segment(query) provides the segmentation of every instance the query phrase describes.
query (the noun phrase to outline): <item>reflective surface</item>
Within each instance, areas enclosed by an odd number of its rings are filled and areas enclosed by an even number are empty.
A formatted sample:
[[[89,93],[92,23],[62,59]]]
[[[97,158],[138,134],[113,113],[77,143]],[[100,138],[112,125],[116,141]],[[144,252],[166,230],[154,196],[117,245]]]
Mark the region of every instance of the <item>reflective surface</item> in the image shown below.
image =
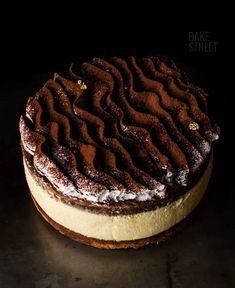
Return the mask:
[[[233,172],[227,169],[229,160],[226,156],[229,151],[225,147],[225,142],[222,138],[215,148],[215,167],[209,189],[194,218],[185,229],[167,242],[147,247],[137,250],[106,251],[88,247],[72,241],[61,235],[51,227],[43,220],[34,207],[30,198],[24,176],[20,149],[19,145],[18,118],[24,108],[27,98],[38,90],[48,75],[41,75],[34,78],[25,80],[1,87],[1,126],[0,145],[1,150],[0,179],[1,183],[0,220],[1,229],[0,242],[0,288],[29,287],[43,288],[90,287],[164,287],[168,288],[175,287],[233,287],[235,283],[235,260],[234,245],[235,241],[234,220],[234,188],[230,176]],[[222,116],[218,121],[223,126]]]

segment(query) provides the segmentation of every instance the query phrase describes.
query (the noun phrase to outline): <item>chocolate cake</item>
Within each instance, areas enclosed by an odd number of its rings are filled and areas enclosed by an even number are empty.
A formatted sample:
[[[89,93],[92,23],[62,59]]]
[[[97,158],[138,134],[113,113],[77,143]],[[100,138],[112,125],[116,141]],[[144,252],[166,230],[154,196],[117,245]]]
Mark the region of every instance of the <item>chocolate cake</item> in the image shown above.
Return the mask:
[[[101,248],[125,248],[138,247],[165,239],[175,231],[185,217],[189,215],[201,199],[206,189],[212,169],[212,142],[220,137],[218,126],[208,117],[207,95],[203,90],[190,82],[185,74],[169,59],[154,57],[144,57],[140,58],[130,57],[126,59],[114,57],[108,60],[94,58],[92,63],[83,63],[80,69],[71,65],[67,76],[55,74],[34,97],[30,97],[27,103],[25,112],[20,119],[21,144],[26,176],[33,200],[38,210],[49,223],[62,233],[83,243]]]

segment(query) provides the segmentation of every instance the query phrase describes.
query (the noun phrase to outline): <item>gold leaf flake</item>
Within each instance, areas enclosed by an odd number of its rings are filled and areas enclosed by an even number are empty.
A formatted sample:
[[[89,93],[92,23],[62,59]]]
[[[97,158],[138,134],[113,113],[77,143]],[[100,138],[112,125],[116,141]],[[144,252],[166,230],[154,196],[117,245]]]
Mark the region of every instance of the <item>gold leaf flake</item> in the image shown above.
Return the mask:
[[[198,123],[194,122],[193,122],[189,123],[188,129],[189,128],[191,130],[199,130],[199,126]]]
[[[78,80],[77,82],[80,87],[81,90],[86,90],[87,89],[87,85],[81,80]]]

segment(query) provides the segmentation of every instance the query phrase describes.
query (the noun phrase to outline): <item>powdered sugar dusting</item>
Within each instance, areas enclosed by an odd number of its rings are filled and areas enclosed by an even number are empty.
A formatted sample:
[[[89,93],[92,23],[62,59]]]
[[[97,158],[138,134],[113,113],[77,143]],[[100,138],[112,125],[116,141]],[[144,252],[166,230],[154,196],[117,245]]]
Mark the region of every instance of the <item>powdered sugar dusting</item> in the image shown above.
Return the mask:
[[[39,155],[36,153],[34,156],[34,166],[39,174],[46,177],[53,185],[54,187],[63,193],[67,195],[72,197],[76,197],[78,193],[74,185],[69,180],[47,156],[43,154]]]
[[[21,140],[25,150],[32,155],[33,155],[36,149],[36,144],[33,138],[32,137],[32,133],[25,124],[25,123],[22,116],[20,119],[19,126],[21,136]]]
[[[161,191],[157,190],[158,189],[152,190],[145,190],[140,192],[137,196],[137,200],[139,201],[143,201],[150,200],[154,197],[156,196],[162,199],[166,197],[165,190],[166,192],[166,187],[163,187],[165,188]]]
[[[64,174],[59,168],[49,157],[42,153],[35,153],[37,146],[37,140],[38,135],[30,130],[25,123],[21,116],[20,123],[20,128],[21,138],[22,144],[25,150],[33,156],[33,160],[34,166],[37,172],[41,175],[47,178],[54,188],[61,192],[65,195],[73,198],[84,199],[91,202],[100,203],[104,203],[108,201],[112,201],[117,202],[131,200],[144,201],[153,199],[155,197],[164,198],[165,194],[166,186],[155,180],[151,183],[154,185],[155,189],[142,189],[138,192],[134,192],[127,189],[120,189],[110,190],[105,188],[94,194],[95,187],[99,188],[103,187],[97,183],[93,182],[82,175],[76,170],[72,169],[71,172],[73,174],[73,178],[76,179],[79,185],[76,187],[69,178],[64,175]],[[64,151],[60,151],[61,153]],[[97,185],[100,187],[96,187]]]
[[[34,121],[34,119],[36,112],[35,108],[33,104],[33,99],[31,96],[28,100],[25,113],[27,118],[33,123]]]
[[[45,154],[38,155],[37,152],[34,156],[34,166],[39,174],[47,178],[54,187],[64,194],[68,196],[73,198],[84,199],[93,202],[100,203],[104,203],[108,201],[112,201],[117,202],[121,201],[132,200],[143,201],[150,200],[154,197],[164,198],[166,189],[165,185],[158,183],[158,189],[150,190],[141,190],[138,194],[132,193],[126,189],[118,190],[104,190],[96,195],[91,195],[85,186],[81,189],[77,189],[73,184],[59,169]]]
[[[183,170],[184,169],[178,171],[176,176],[176,180],[179,184],[183,186],[187,186],[188,177],[189,169],[185,169]]]

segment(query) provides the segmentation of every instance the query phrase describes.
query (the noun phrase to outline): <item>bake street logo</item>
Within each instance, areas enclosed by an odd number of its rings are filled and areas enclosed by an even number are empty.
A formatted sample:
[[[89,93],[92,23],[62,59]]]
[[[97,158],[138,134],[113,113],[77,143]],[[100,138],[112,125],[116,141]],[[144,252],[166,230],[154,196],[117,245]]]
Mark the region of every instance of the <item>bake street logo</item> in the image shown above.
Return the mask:
[[[208,53],[212,53],[216,52],[218,42],[212,41],[211,40],[210,33],[205,31],[201,32],[189,32],[188,37],[188,46],[189,52]]]

